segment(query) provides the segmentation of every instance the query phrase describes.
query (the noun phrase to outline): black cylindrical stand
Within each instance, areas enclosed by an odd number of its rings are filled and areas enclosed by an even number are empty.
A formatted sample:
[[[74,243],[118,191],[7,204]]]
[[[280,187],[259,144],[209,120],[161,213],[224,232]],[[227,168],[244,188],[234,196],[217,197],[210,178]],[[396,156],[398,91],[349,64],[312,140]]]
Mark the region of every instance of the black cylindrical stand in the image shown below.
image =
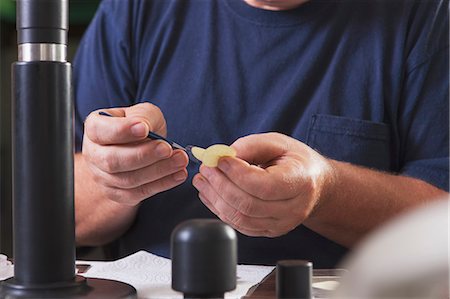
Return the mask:
[[[72,111],[71,102],[61,99],[70,99],[71,87],[71,75],[70,64],[54,62],[18,62],[13,65],[13,87],[14,91],[13,110],[13,161],[14,233],[15,279],[22,284],[40,284],[71,281],[74,277],[75,269],[74,217],[73,194],[73,159],[72,140],[73,136],[71,118]]]
[[[13,96],[13,203],[14,265],[15,277],[0,283],[0,298],[14,299],[31,298],[119,298],[136,299],[136,291],[131,285],[115,281],[98,279],[86,279],[75,275],[74,179],[73,140],[73,112],[71,94],[71,66],[66,60],[66,44],[68,24],[68,0],[17,0],[17,23],[19,47],[19,61],[12,66]]]

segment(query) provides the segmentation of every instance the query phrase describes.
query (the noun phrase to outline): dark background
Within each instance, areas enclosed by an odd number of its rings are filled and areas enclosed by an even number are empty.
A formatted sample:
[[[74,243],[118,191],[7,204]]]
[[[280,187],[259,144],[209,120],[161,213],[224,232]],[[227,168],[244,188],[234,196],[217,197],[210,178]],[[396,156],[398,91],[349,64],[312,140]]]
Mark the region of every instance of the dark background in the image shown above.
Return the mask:
[[[15,23],[15,8],[16,0],[0,0],[0,253],[5,254],[11,258],[13,254],[12,242],[11,173],[11,78],[11,64],[17,60],[17,49]],[[68,61],[72,62],[76,49],[83,34],[94,14],[100,0],[69,0],[69,20],[70,24],[69,31],[68,56]]]

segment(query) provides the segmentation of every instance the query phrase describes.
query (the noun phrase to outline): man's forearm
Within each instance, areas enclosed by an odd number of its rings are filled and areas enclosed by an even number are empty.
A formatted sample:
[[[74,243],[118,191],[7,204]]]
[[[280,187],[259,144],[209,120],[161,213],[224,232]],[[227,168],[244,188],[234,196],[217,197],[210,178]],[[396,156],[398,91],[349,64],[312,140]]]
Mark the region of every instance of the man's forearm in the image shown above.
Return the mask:
[[[369,232],[387,220],[405,211],[449,194],[448,193],[418,179],[397,175],[388,174],[338,161],[331,161],[335,171],[334,180],[328,189],[324,191],[318,204],[311,215],[304,223],[309,228],[326,237],[346,247],[351,247]]]
[[[109,242],[115,239],[124,233],[129,227],[133,221],[137,211],[138,206],[133,207],[120,204],[110,200],[103,195],[101,191],[101,186],[98,186],[92,178],[81,154],[75,154],[75,212],[76,240],[78,246],[98,246]]]

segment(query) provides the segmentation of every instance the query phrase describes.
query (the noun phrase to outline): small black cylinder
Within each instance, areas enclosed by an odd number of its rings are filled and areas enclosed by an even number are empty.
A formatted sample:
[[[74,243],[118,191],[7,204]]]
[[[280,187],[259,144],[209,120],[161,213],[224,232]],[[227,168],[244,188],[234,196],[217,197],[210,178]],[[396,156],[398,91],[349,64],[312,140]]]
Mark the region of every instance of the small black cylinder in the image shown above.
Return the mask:
[[[236,288],[237,248],[237,237],[235,231],[229,226],[218,220],[206,219],[194,219],[182,223],[176,227],[172,233],[171,240],[172,276],[172,288],[177,291],[183,292],[185,298],[224,298],[224,292],[230,291]]]
[[[312,299],[312,263],[304,260],[284,260],[277,263],[276,272],[276,292],[277,298],[290,299]]]
[[[73,159],[73,142],[71,90],[71,67],[69,63],[49,62],[18,62],[13,65],[13,187],[14,213],[14,249],[15,279],[17,283],[23,286],[66,284],[75,280],[75,261]]]
[[[29,43],[44,43],[67,44],[68,18],[68,0],[17,0],[17,21],[16,23],[18,35],[18,44]]]

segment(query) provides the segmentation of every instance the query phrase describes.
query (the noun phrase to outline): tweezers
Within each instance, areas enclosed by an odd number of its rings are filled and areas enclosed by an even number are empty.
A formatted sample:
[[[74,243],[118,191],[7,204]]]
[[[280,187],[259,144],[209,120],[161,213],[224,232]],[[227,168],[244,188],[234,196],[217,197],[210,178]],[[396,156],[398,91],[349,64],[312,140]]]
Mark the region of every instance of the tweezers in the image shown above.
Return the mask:
[[[191,151],[193,146],[191,145],[187,145],[186,147],[182,146],[179,144],[156,133],[151,131],[149,131],[147,138],[154,140],[162,140],[166,142],[174,149],[180,149],[184,151],[188,154],[190,161],[194,162],[199,164],[200,162],[198,159],[193,156],[192,151]],[[100,110],[99,115],[113,117],[115,116]]]

